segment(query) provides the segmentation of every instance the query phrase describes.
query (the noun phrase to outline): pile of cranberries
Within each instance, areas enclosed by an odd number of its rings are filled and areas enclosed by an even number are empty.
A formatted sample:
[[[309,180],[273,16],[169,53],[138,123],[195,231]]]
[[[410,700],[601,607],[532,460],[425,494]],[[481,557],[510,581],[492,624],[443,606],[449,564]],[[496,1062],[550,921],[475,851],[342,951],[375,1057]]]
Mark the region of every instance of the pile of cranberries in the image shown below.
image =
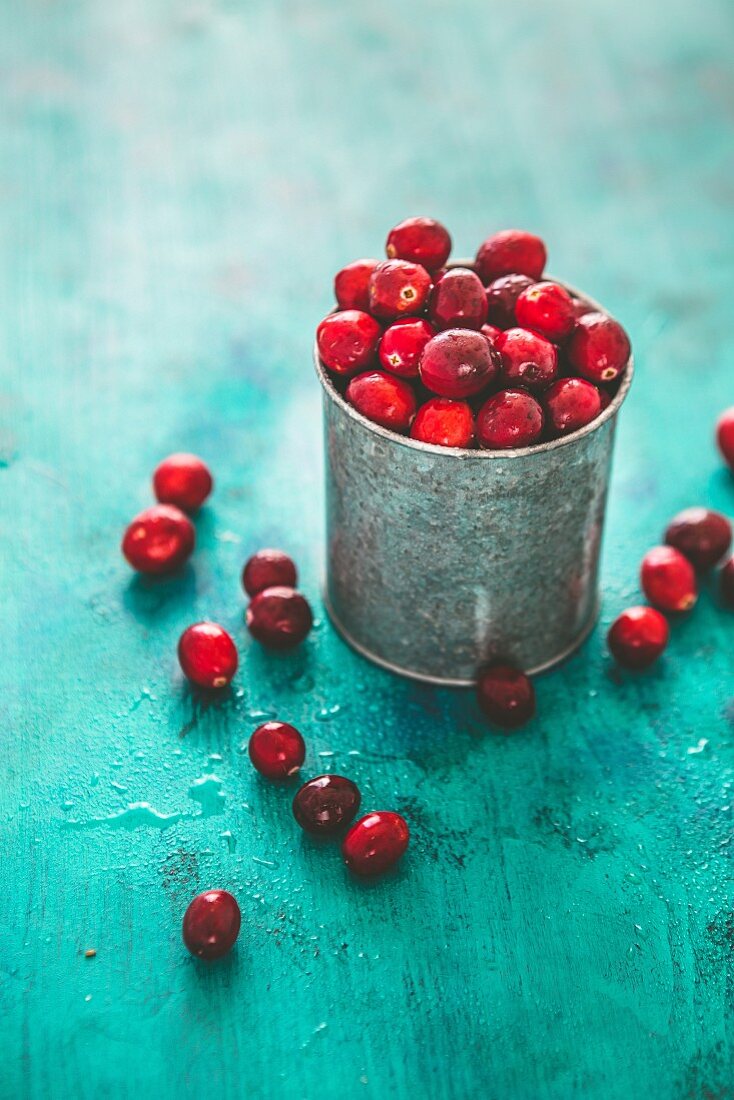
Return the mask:
[[[547,251],[541,239],[526,231],[508,230],[494,234],[480,246],[473,265],[447,266],[452,244],[448,231],[434,219],[413,216],[391,230],[386,241],[387,260],[361,259],[338,271],[333,284],[338,308],[317,327],[318,354],[337,388],[362,415],[382,427],[426,443],[447,447],[499,450],[524,447],[573,433],[596,419],[610,403],[630,358],[630,342],[620,324],[559,284],[543,279]]]

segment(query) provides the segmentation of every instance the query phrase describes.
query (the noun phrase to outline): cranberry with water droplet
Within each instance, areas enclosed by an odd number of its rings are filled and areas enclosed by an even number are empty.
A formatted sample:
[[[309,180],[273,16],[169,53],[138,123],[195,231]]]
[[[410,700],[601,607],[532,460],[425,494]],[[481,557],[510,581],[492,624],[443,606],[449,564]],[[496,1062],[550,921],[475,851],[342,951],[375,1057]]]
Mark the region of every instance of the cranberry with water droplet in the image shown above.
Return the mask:
[[[187,453],[177,453],[169,456],[158,465],[153,476],[153,484],[155,496],[160,503],[173,505],[187,512],[194,512],[199,509],[213,489],[213,479],[207,466],[198,456]]]
[[[346,391],[346,398],[363,416],[385,428],[403,434],[408,431],[416,412],[416,402],[415,393],[408,382],[385,372],[375,371],[361,374],[351,380]]]
[[[340,310],[358,310],[364,312],[369,312],[369,280],[379,261],[375,259],[359,259],[347,265],[338,272],[334,280],[334,291],[336,300]]]
[[[480,673],[477,682],[477,697],[480,708],[491,722],[505,729],[515,729],[527,723],[535,714],[536,703],[534,687],[529,677],[511,664],[499,662],[489,666]]]
[[[498,392],[484,404],[477,415],[476,428],[477,439],[480,447],[486,449],[509,449],[529,446],[538,441],[542,433],[544,420],[541,406],[529,393],[523,390],[504,389]]]
[[[380,343],[378,352],[381,365],[388,371],[401,377],[418,377],[420,357],[428,341],[435,335],[435,330],[426,319],[410,317],[397,320],[385,330]]]
[[[507,384],[513,386],[522,385],[534,390],[543,390],[554,381],[558,372],[558,355],[555,346],[542,336],[521,328],[513,328],[499,334],[496,345],[502,357],[502,375]]]
[[[695,604],[697,599],[697,585],[694,569],[690,562],[680,551],[670,546],[659,546],[651,549],[643,558],[640,576],[642,589],[647,599],[659,609],[668,612],[682,612],[690,610]]]
[[[583,315],[577,320],[566,350],[567,358],[574,372],[597,384],[612,381],[620,375],[627,365],[631,351],[630,342],[622,326],[612,318],[600,312],[591,312]]]
[[[249,757],[256,770],[265,777],[272,780],[285,780],[297,772],[305,760],[305,743],[299,731],[290,724],[278,721],[269,721],[258,727],[251,735],[248,745]]]
[[[188,907],[184,916],[182,929],[184,943],[191,954],[200,959],[213,960],[221,957],[229,952],[237,940],[241,924],[241,913],[236,899],[228,891],[215,889],[207,891],[194,898]]]
[[[732,537],[732,528],[727,518],[719,513],[702,507],[693,507],[684,510],[675,516],[665,531],[665,542],[685,555],[695,568],[703,571],[716,565],[724,556],[731,545]]]
[[[402,259],[422,266],[430,273],[442,268],[450,254],[452,244],[450,235],[443,225],[434,219],[426,217],[413,217],[405,220],[391,230],[386,241],[386,253],[389,259]]]
[[[567,338],[574,328],[575,322],[573,304],[569,294],[563,287],[556,283],[546,281],[533,284],[520,294],[515,305],[515,316],[519,327],[530,329],[556,343],[561,342]]]
[[[324,836],[332,835],[351,822],[358,811],[361,798],[359,790],[352,781],[340,775],[326,774],[307,781],[296,794],[293,803],[293,812],[297,822],[304,830],[315,835]]]
[[[637,606],[626,609],[614,622],[608,633],[607,639],[610,651],[619,664],[630,669],[645,669],[656,661],[665,649],[669,638],[669,628],[665,617],[656,609],[644,606]]]
[[[431,286],[431,277],[422,266],[402,260],[388,260],[377,265],[370,278],[369,287],[370,310],[374,316],[384,320],[392,320],[400,316],[420,314],[425,307]]]
[[[553,383],[543,395],[543,399],[547,420],[547,424],[554,436],[563,436],[578,430],[595,419],[601,411],[601,400],[599,390],[591,383],[583,379],[575,378],[562,378]]]
[[[438,334],[425,346],[420,365],[420,378],[427,388],[442,397],[461,398],[477,394],[494,380],[499,372],[500,357],[498,352],[481,333],[465,329],[452,329]]]
[[[428,304],[428,316],[435,327],[439,330],[458,328],[465,328],[479,330],[486,320],[487,312],[487,302],[485,290],[480,279],[474,272],[464,268],[452,268],[439,278],[432,289]]]
[[[159,504],[145,510],[136,516],[126,529],[122,543],[122,552],[131,566],[141,573],[161,575],[174,572],[188,559],[195,546],[195,532],[190,520],[180,509],[170,505]]]
[[[342,854],[347,867],[356,874],[364,877],[381,874],[394,865],[404,853],[409,843],[409,830],[405,819],[397,813],[388,811],[376,811],[365,816],[353,825],[343,841]]]
[[[253,637],[267,648],[278,650],[287,650],[293,648],[302,642],[308,634],[313,624],[313,618],[310,606],[304,596],[287,586],[273,586],[258,593],[252,600],[246,612],[246,624]]]
[[[523,230],[511,229],[496,233],[483,242],[477,253],[475,263],[477,271],[485,284],[491,282],[501,276],[512,274],[524,275],[536,280],[542,276],[546,261],[546,249],[542,240],[535,235]]]
[[[238,653],[234,641],[227,631],[217,623],[204,621],[189,626],[181,635],[178,645],[178,658],[182,669],[188,680],[199,687],[206,689],[220,689],[229,685],[238,667]]]
[[[427,443],[446,447],[461,448],[471,448],[474,436],[474,418],[471,408],[467,403],[446,398],[433,398],[426,402],[418,411],[410,432],[411,438]]]
[[[357,310],[346,310],[328,315],[317,328],[317,345],[320,357],[327,369],[338,375],[348,375],[369,365],[374,359],[382,333],[382,329],[378,322],[367,313]]]

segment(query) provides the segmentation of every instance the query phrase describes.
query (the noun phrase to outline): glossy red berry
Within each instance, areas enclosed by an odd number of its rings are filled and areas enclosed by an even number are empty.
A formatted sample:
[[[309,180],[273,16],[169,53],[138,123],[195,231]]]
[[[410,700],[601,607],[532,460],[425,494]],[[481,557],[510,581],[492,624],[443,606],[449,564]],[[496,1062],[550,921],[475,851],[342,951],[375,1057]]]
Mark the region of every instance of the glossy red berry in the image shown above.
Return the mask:
[[[619,664],[629,669],[642,669],[648,667],[659,657],[666,647],[669,636],[669,628],[665,617],[654,608],[643,606],[635,606],[624,611],[613,623],[608,633],[607,639],[610,651]]]
[[[431,286],[431,277],[422,266],[402,260],[390,260],[379,263],[370,277],[369,288],[370,309],[374,316],[387,321],[402,316],[419,314],[425,307]]]
[[[337,375],[348,375],[369,365],[374,359],[382,332],[382,328],[376,320],[367,313],[357,310],[346,310],[328,315],[317,328],[317,345],[320,357],[326,367]]]
[[[153,476],[153,485],[156,498],[161,503],[174,505],[186,512],[195,512],[204,502],[212,491],[213,483],[211,474],[205,463],[195,455],[186,453],[177,453],[169,456],[158,465]]]
[[[597,384],[612,381],[622,373],[628,362],[631,351],[630,342],[622,326],[614,319],[600,312],[587,312],[577,320],[566,349],[567,358],[574,372]]]
[[[304,830],[315,835],[324,836],[332,835],[351,822],[358,811],[361,799],[359,789],[352,781],[340,775],[326,774],[307,781],[296,794],[293,803],[293,812],[297,822]]]
[[[342,852],[345,863],[350,870],[359,876],[371,876],[380,874],[392,867],[403,855],[409,843],[409,831],[407,823],[401,815],[387,811],[376,811],[363,817],[353,825],[343,841]]]
[[[702,507],[693,507],[684,510],[675,516],[665,531],[665,542],[685,555],[696,569],[705,570],[717,564],[724,556],[730,547],[732,539],[732,527],[728,520],[721,514]]]
[[[546,261],[546,249],[542,239],[528,232],[520,230],[505,230],[495,234],[483,242],[476,255],[476,270],[486,285],[501,276],[512,274],[521,274],[537,281],[542,275]]]
[[[719,578],[720,593],[722,601],[727,607],[734,609],[734,557],[726,562],[720,571]]]
[[[386,244],[386,253],[389,259],[400,259],[421,265],[430,273],[442,268],[450,254],[452,241],[448,231],[436,220],[425,217],[412,217],[402,222],[390,231]]]
[[[693,567],[686,557],[675,548],[668,546],[657,546],[647,552],[642,561],[640,578],[643,591],[648,600],[658,609],[669,612],[681,612],[691,610],[697,599],[697,584]]]
[[[246,624],[253,637],[268,649],[285,650],[293,648],[302,642],[308,634],[313,624],[313,618],[310,606],[305,598],[291,587],[285,586],[273,586],[262,591],[255,595],[246,611]]]
[[[732,407],[724,411],[719,418],[716,427],[716,436],[719,449],[725,460],[731,469],[734,470],[734,405]]]
[[[501,335],[502,330],[494,325],[492,324],[486,323],[481,326],[480,332],[494,345],[495,345],[499,336]]]
[[[334,280],[334,290],[337,303],[340,310],[358,310],[364,312],[369,312],[369,279],[379,261],[375,259],[359,259],[347,265],[338,272]]]
[[[181,510],[173,506],[160,504],[151,507],[138,514],[126,529],[122,543],[122,551],[129,564],[137,571],[148,574],[167,574],[175,571],[188,559],[195,546],[195,532],[190,520]]]
[[[256,770],[265,777],[272,780],[284,780],[298,772],[305,759],[306,749],[304,739],[298,730],[290,724],[279,721],[268,721],[256,729],[249,738],[248,749],[249,757]]]
[[[428,316],[437,330],[444,330],[454,328],[465,328],[479,330],[486,320],[487,312],[486,294],[481,281],[475,273],[465,268],[452,268],[438,279],[431,292],[428,304]]]
[[[252,597],[267,588],[283,586],[295,589],[297,582],[297,569],[292,559],[282,551],[277,549],[266,548],[258,551],[250,557],[243,568],[242,579],[243,588],[248,595]]]
[[[346,391],[346,398],[363,416],[387,429],[403,434],[408,431],[416,412],[416,400],[414,391],[408,382],[381,371],[362,373],[351,380]]]
[[[572,301],[567,291],[557,283],[549,282],[538,282],[529,287],[520,294],[515,304],[515,314],[518,326],[525,328],[529,328],[552,341],[560,342],[570,335],[576,323]]]
[[[477,415],[476,426],[476,433],[479,446],[484,449],[509,449],[530,446],[538,441],[542,433],[544,420],[541,405],[527,391],[521,390],[504,389],[492,396],[482,407]]]
[[[419,408],[411,429],[411,438],[427,443],[446,447],[461,448],[470,448],[474,438],[474,418],[471,408],[467,403],[446,398],[432,398]]]
[[[228,891],[215,889],[204,892],[193,899],[189,905],[184,916],[182,930],[184,944],[193,956],[206,960],[214,960],[228,953],[234,945],[238,937],[241,924],[241,913],[236,899]]]
[[[499,373],[500,355],[481,333],[465,329],[452,329],[438,334],[425,346],[420,365],[420,377],[425,386],[434,393],[444,397],[461,398],[478,393],[492,382]]]
[[[575,378],[562,378],[553,383],[543,395],[547,424],[554,436],[566,435],[578,430],[595,419],[601,411],[601,399],[598,389],[591,383],[583,379]]]
[[[486,288],[488,321],[502,329],[515,326],[515,308],[518,297],[529,287],[534,285],[533,280],[523,275],[507,275],[499,278],[490,283]]]
[[[521,328],[513,328],[500,333],[496,341],[496,345],[502,357],[502,379],[509,386],[525,386],[533,390],[543,390],[556,378],[558,371],[558,356],[556,348],[551,342],[535,333]]]
[[[379,345],[379,357],[381,365],[386,370],[401,377],[418,377],[420,357],[428,341],[436,334],[434,328],[425,319],[410,317],[397,320],[385,330]]]
[[[480,708],[491,722],[506,729],[513,729],[522,726],[534,716],[536,707],[535,691],[531,680],[525,673],[510,664],[504,663],[496,663],[481,671],[477,681],[477,697]]]
[[[238,667],[238,653],[234,641],[227,631],[218,624],[204,621],[191,625],[181,635],[178,645],[178,656],[181,667],[188,680],[199,687],[206,689],[220,689],[229,685]]]

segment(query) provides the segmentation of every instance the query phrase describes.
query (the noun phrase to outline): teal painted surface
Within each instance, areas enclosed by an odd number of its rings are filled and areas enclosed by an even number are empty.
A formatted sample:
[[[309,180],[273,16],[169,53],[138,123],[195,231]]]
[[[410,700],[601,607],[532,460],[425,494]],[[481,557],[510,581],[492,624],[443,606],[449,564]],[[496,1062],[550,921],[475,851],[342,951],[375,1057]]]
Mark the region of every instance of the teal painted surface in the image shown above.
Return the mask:
[[[675,1100],[734,1096],[731,850],[734,765],[732,625],[706,592],[657,671],[640,679],[616,674],[604,652],[603,631],[619,608],[637,598],[636,563],[673,511],[698,501],[734,513],[734,482],[720,467],[710,439],[715,413],[734,400],[731,289],[733,277],[734,15],[727,0],[646,4],[525,0],[420,5],[150,0],[35,2],[3,7],[0,39],[2,250],[0,269],[2,621],[5,629],[0,678],[2,785],[0,1094],[7,1097],[436,1098]],[[309,360],[313,327],[330,304],[329,279],[341,262],[378,251],[387,227],[410,212],[430,212],[449,223],[461,255],[497,226],[526,224],[549,239],[553,271],[586,289],[627,322],[635,343],[639,376],[622,418],[603,571],[603,624],[570,664],[538,681],[539,719],[511,740],[486,733],[468,695],[401,683],[350,654],[325,622],[318,595],[322,553],[319,397]],[[310,744],[306,773],[343,768],[361,784],[366,806],[403,809],[415,833],[410,856],[394,877],[367,887],[349,880],[334,850],[304,841],[290,820],[290,796],[254,776],[241,748],[260,717],[276,714],[300,725]],[[212,462],[217,491],[198,521],[199,552],[182,577],[160,585],[132,578],[117,550],[123,523],[149,501],[148,472],[172,449],[194,449]],[[297,558],[321,623],[301,652],[278,660],[246,640],[237,574],[246,555],[260,544],[285,545]],[[208,707],[192,697],[176,672],[175,641],[186,623],[206,615],[233,628],[244,659],[231,697]],[[234,889],[244,910],[239,948],[224,964],[206,969],[186,956],[179,939],[180,916],[193,893],[214,883]]]

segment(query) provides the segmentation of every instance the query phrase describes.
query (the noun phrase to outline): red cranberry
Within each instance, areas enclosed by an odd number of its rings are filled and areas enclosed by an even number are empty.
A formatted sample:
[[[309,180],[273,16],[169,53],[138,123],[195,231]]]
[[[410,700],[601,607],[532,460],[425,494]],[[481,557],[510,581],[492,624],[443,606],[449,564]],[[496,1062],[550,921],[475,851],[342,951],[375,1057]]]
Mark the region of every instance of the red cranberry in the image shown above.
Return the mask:
[[[642,669],[648,667],[659,657],[666,647],[669,636],[669,628],[665,617],[656,609],[644,606],[635,606],[624,611],[614,622],[609,630],[607,639],[610,651],[618,663],[627,668],[634,669]]]
[[[369,312],[369,280],[372,273],[379,261],[375,259],[359,259],[347,265],[338,272],[334,280],[334,287],[335,297],[340,310],[358,310],[364,312]]]
[[[563,378],[553,383],[543,396],[544,404],[548,422],[553,433],[558,436],[570,434],[594,420],[601,412],[601,401],[599,390],[590,382],[577,378]]]
[[[178,645],[178,656],[181,667],[186,677],[194,684],[205,689],[220,689],[227,686],[234,676],[238,666],[238,653],[234,641],[225,629],[214,622],[199,622],[188,627],[181,635]]]
[[[574,312],[574,315],[577,319],[589,313],[597,312],[597,308],[587,300],[574,294],[571,294]]]
[[[203,461],[194,454],[176,453],[163,460],[156,469],[153,476],[153,484],[155,496],[160,503],[173,505],[187,512],[194,512],[202,505],[211,492],[213,485],[211,473]]]
[[[603,411],[611,404],[612,396],[606,389],[599,387],[600,411]]]
[[[429,317],[437,329],[442,330],[456,328],[480,329],[486,319],[487,311],[487,303],[485,290],[478,276],[473,272],[465,268],[453,268],[448,271],[435,283],[429,299],[428,310]]]
[[[434,328],[425,319],[409,317],[397,320],[385,330],[379,345],[379,360],[384,369],[402,377],[417,377],[418,373],[420,357],[426,344],[435,334]]]
[[[481,333],[463,329],[453,329],[438,334],[425,346],[420,365],[420,377],[425,386],[434,393],[445,397],[462,398],[478,393],[493,381],[499,372],[500,355]]]
[[[433,398],[425,403],[418,411],[410,432],[411,438],[427,443],[446,447],[469,448],[472,444],[474,436],[474,418],[470,406],[464,402],[443,398]]]
[[[493,396],[482,406],[477,416],[476,427],[477,440],[482,449],[505,449],[527,447],[538,441],[542,432],[544,420],[541,406],[530,394],[523,390],[504,389]]]
[[[482,325],[480,330],[485,337],[494,345],[501,334],[502,330],[494,325],[492,324],[486,323]]]
[[[450,254],[452,241],[448,231],[436,220],[425,217],[412,217],[402,222],[390,231],[386,244],[386,253],[389,259],[399,259],[422,265],[427,271],[432,272],[443,267]]]
[[[297,583],[297,572],[295,564],[290,557],[281,550],[266,548],[258,551],[249,558],[244,567],[242,575],[242,582],[245,592],[252,597],[267,588],[282,586],[295,588]]]
[[[296,773],[304,762],[306,750],[303,738],[299,731],[290,724],[278,721],[268,721],[256,729],[249,738],[248,749],[249,757],[256,770],[270,780],[284,780]]]
[[[477,682],[477,696],[480,708],[489,720],[493,723],[507,729],[518,728],[530,720],[535,714],[536,703],[534,687],[529,677],[520,670],[509,664],[503,663],[495,663],[481,672]]]
[[[194,528],[187,516],[175,506],[161,504],[148,508],[136,516],[126,529],[122,543],[122,551],[129,564],[137,571],[149,574],[166,574],[175,571],[186,561],[194,549],[195,541]]]
[[[193,956],[206,960],[217,959],[228,953],[234,945],[238,937],[241,924],[241,913],[236,899],[228,891],[215,889],[204,892],[193,899],[189,905],[184,916],[182,929],[184,944]]]
[[[325,774],[310,780],[303,785],[296,794],[293,803],[293,812],[297,822],[304,830],[315,835],[326,836],[331,835],[350,823],[356,815],[360,805],[361,797],[357,786],[347,778],[332,774]]]
[[[503,380],[512,385],[524,385],[531,389],[544,389],[554,380],[558,372],[558,356],[555,346],[549,341],[535,333],[519,328],[513,328],[501,333],[498,337],[496,345],[502,356],[502,368]]]
[[[381,327],[375,319],[365,312],[357,310],[346,310],[331,314],[322,321],[317,330],[317,344],[320,357],[327,368],[338,375],[348,375],[369,365],[374,359],[382,332]]]
[[[381,874],[396,863],[406,850],[409,842],[409,831],[407,823],[401,815],[387,811],[377,811],[363,817],[351,827],[343,842],[342,851],[344,861],[351,871],[361,876],[369,876]]]
[[[665,532],[665,542],[683,553],[696,569],[703,570],[709,569],[722,559],[731,545],[732,537],[732,527],[728,520],[721,514],[702,507],[693,507],[684,510],[674,517]]]
[[[660,546],[652,549],[644,556],[641,567],[641,585],[647,599],[659,609],[668,612],[682,612],[692,609],[697,599],[697,585],[694,569],[686,557],[675,548],[668,546]]]
[[[378,264],[371,276],[369,286],[370,308],[374,316],[390,321],[402,315],[412,315],[419,314],[426,304],[431,286],[431,277],[422,266],[402,260],[389,260]]]
[[[619,376],[626,366],[631,352],[630,342],[622,326],[615,320],[600,312],[591,312],[584,315],[577,320],[566,350],[567,357],[574,372],[596,383],[609,382]]]
[[[725,460],[732,470],[734,470],[734,405],[721,414],[717,423],[716,434],[718,446]]]
[[[516,301],[515,314],[518,326],[528,328],[555,342],[561,342],[573,331],[575,320],[572,301],[567,291],[557,283],[549,282],[540,282],[532,285],[522,292]]]
[[[484,283],[489,283],[500,276],[512,274],[521,274],[536,280],[542,276],[546,261],[546,249],[542,239],[528,232],[520,230],[506,230],[497,233],[485,240],[478,250],[476,258],[476,268]]]
[[[515,323],[515,308],[518,297],[528,288],[533,285],[533,280],[523,275],[507,275],[499,278],[490,283],[486,288],[488,315],[489,322],[502,328],[512,327]]]
[[[246,624],[253,637],[267,648],[282,650],[290,649],[301,643],[310,631],[313,621],[311,609],[306,599],[291,587],[285,586],[274,586],[266,589],[254,596],[246,612]]]
[[[721,598],[725,605],[734,610],[734,557],[727,561],[720,571],[719,580]]]
[[[346,391],[347,400],[363,415],[370,420],[397,433],[407,433],[416,412],[416,401],[414,392],[409,383],[404,380],[380,371],[362,373],[351,380]]]

